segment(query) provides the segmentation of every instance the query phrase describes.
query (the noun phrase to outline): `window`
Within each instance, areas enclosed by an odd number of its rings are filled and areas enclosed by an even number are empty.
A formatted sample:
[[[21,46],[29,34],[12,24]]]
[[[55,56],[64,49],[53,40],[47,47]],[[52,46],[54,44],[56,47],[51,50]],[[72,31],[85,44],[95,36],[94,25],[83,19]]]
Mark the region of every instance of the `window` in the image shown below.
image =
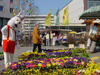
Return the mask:
[[[13,3],[13,0],[10,0],[11,3]]]
[[[0,30],[3,26],[3,18],[0,18]]]
[[[0,6],[0,11],[3,11],[3,6]]]
[[[13,8],[10,8],[10,13],[13,13]]]
[[[100,5],[100,0],[87,0],[87,9],[93,6],[96,6]]]

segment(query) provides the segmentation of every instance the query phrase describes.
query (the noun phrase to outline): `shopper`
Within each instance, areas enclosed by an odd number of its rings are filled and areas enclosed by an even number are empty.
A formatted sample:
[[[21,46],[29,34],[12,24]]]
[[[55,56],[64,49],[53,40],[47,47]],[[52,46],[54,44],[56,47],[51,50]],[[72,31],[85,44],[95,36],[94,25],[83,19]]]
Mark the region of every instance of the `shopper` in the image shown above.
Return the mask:
[[[39,28],[39,23],[36,23],[36,25],[32,33],[33,46],[33,53],[38,45],[38,53],[42,52],[41,48],[41,44],[42,38],[40,36],[40,32],[38,28]]]
[[[94,52],[95,44],[96,46],[96,41],[91,39],[90,37],[88,40],[87,46],[90,47],[90,51],[88,52],[93,53]],[[96,36],[97,34],[97,29],[98,23],[95,23],[93,27],[92,26],[89,32],[89,36],[91,37],[91,33],[95,34]],[[90,45],[91,43],[91,47]]]
[[[53,35],[51,30],[50,32],[50,41],[51,47],[53,44]]]
[[[56,36],[53,36],[53,46],[55,46],[57,38]]]
[[[49,46],[50,42],[49,44],[49,33],[47,33],[46,36],[46,46]]]

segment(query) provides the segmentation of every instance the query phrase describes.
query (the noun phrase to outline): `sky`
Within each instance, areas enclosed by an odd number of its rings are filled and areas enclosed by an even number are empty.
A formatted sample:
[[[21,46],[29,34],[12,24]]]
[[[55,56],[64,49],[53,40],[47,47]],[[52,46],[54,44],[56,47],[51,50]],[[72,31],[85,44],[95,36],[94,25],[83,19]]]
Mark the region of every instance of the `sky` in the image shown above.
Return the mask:
[[[48,14],[50,9],[51,9],[51,15],[55,15],[58,9],[61,9],[71,1],[72,0],[35,0],[35,5],[38,6],[40,13],[38,14],[43,15],[47,15]]]

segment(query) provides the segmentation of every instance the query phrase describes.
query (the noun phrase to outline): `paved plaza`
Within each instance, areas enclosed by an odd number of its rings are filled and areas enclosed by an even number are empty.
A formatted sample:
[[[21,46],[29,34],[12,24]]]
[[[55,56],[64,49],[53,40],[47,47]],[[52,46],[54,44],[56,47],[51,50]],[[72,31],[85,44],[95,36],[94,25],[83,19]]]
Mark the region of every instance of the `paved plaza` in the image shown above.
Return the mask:
[[[17,62],[18,60],[18,56],[19,56],[24,52],[29,51],[27,50],[32,50],[33,47],[31,46],[29,47],[22,47],[19,49],[16,48],[14,56],[14,62]],[[62,46],[52,46],[54,47],[50,46],[42,46],[42,49],[66,49],[68,47]],[[1,72],[4,68],[5,70],[4,64],[4,60],[0,60],[0,70]],[[95,53],[91,54],[90,53],[90,58],[93,57],[100,57],[100,52]],[[97,60],[95,60],[96,63],[100,62],[100,58]],[[2,52],[3,51],[1,45],[0,48],[0,52]]]

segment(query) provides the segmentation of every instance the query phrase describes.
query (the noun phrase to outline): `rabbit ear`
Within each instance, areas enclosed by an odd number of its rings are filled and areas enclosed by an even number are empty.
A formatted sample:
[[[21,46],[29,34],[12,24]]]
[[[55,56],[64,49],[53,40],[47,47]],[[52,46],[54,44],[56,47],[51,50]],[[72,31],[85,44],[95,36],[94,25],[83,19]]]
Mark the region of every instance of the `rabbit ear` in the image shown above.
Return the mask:
[[[23,12],[18,12],[20,13],[16,16],[20,16],[22,13]]]

